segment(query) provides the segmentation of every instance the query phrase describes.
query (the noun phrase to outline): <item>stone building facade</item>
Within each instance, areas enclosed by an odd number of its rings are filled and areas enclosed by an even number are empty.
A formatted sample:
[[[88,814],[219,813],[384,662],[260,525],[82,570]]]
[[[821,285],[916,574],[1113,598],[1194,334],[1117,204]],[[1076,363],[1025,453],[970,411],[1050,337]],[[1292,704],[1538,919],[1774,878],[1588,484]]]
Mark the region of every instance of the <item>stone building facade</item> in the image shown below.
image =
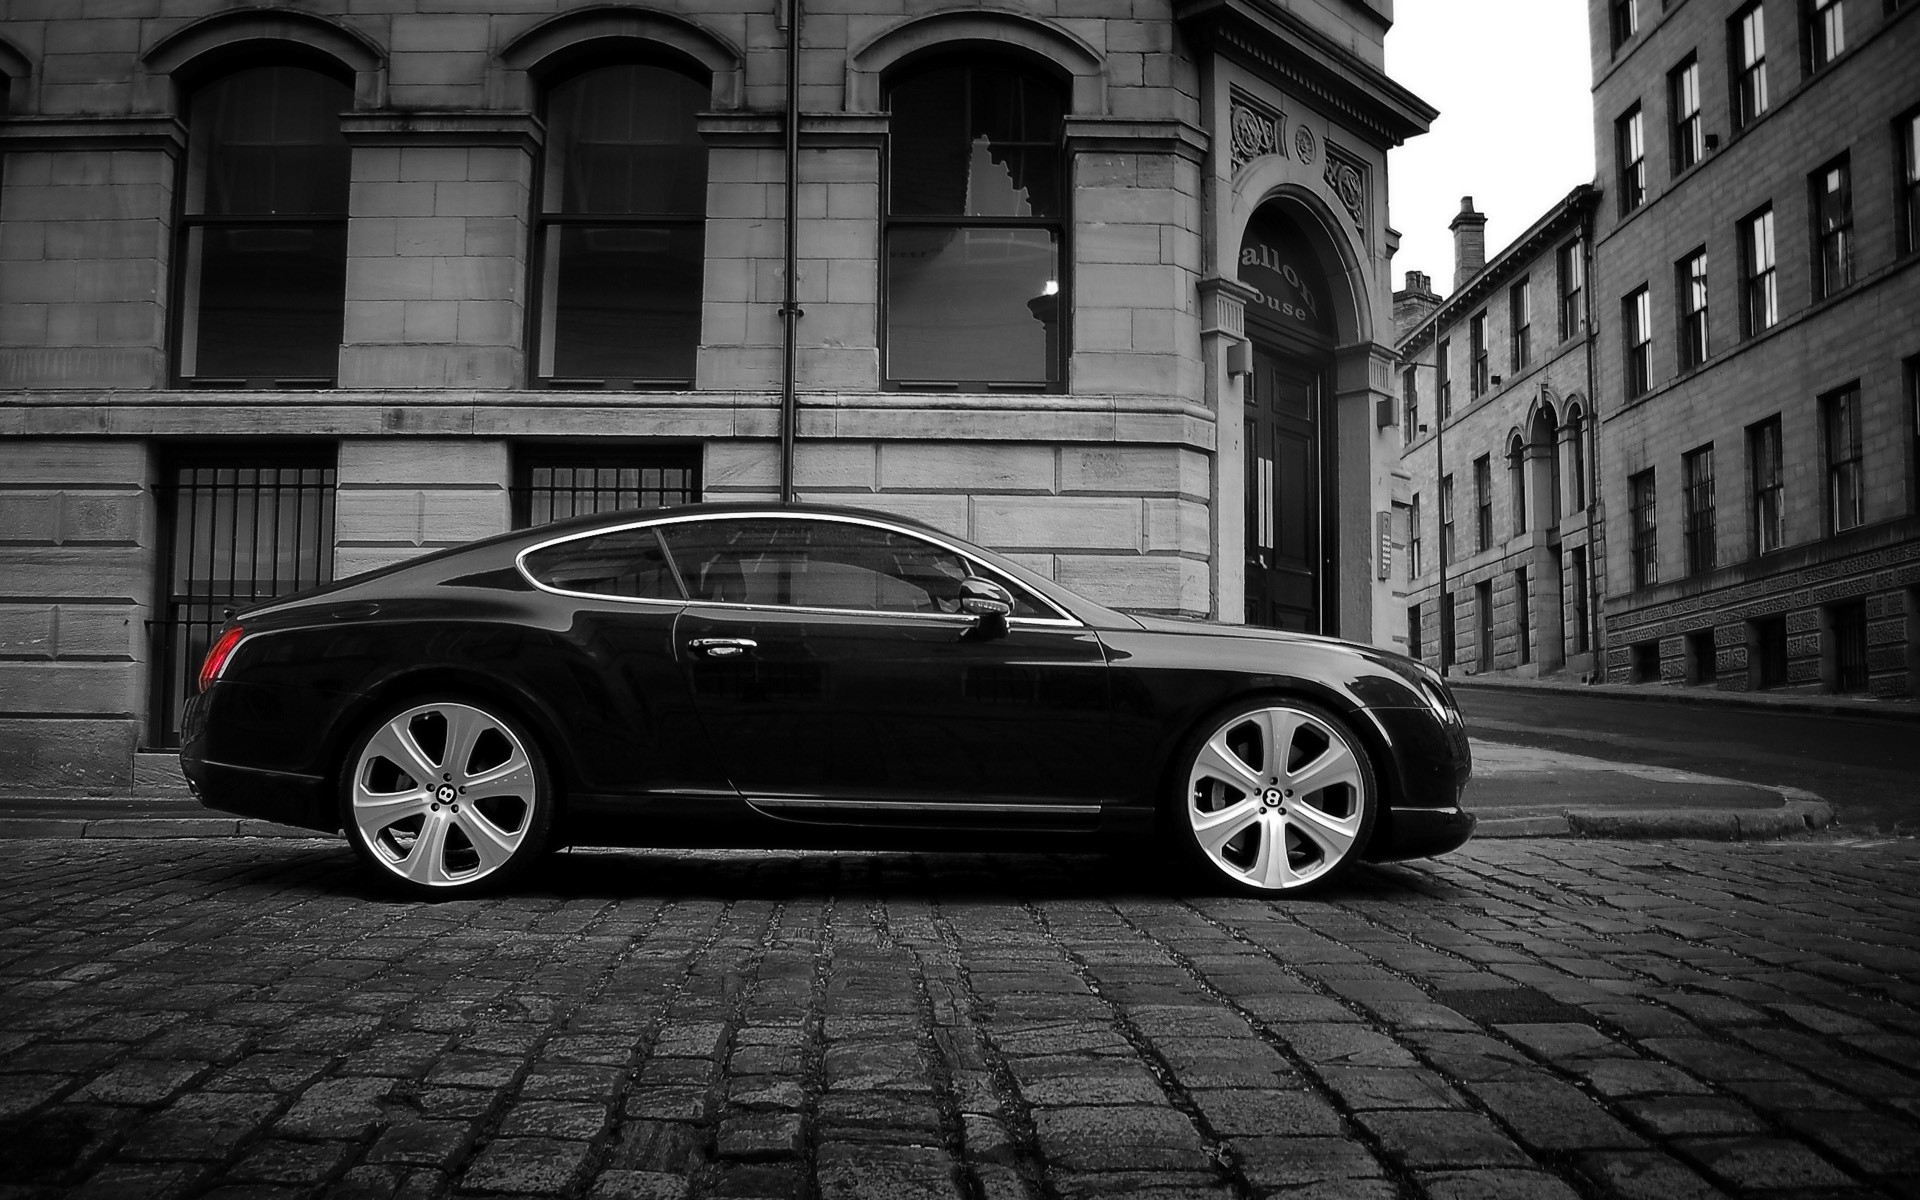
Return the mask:
[[[1605,509],[1614,525],[1605,586],[1609,677],[1743,689],[1783,687],[1903,696],[1920,684],[1920,396],[1920,16],[1915,5],[1868,0],[1690,0],[1685,4],[1592,3],[1595,138],[1606,199],[1597,208],[1595,235],[1596,378]]]
[[[1406,651],[1451,674],[1566,672],[1590,677],[1596,668],[1606,543],[1594,475],[1591,337],[1586,285],[1595,190],[1582,184],[1491,261],[1485,261],[1484,220],[1468,196],[1453,223],[1457,267],[1453,290],[1443,301],[1413,272],[1395,301],[1402,318],[1400,393],[1404,489],[1397,508],[1405,534],[1403,593]]]
[[[161,768],[198,655],[225,608],[566,512],[690,499],[813,500],[886,508],[970,537],[1102,600],[1141,609],[1302,626],[1385,643],[1399,626],[1378,543],[1396,466],[1386,153],[1435,114],[1384,74],[1391,0],[1042,0],[1014,5],[885,0],[650,0],[646,3],[128,0],[99,11],[64,0],[10,0],[0,26],[0,612],[0,778],[17,794],[122,794]],[[796,153],[787,153],[790,49]]]

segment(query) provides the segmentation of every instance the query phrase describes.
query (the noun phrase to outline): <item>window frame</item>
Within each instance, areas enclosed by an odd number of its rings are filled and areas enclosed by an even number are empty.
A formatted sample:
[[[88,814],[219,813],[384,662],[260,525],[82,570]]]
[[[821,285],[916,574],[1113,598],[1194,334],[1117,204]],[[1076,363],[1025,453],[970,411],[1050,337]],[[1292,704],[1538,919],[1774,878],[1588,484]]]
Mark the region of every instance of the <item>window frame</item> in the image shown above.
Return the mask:
[[[1633,588],[1637,590],[1653,586],[1659,582],[1656,473],[1652,467],[1629,475],[1628,482],[1629,531]]]
[[[1060,394],[1067,392],[1073,328],[1074,215],[1071,160],[1065,129],[1073,112],[1069,82],[1050,64],[1019,53],[958,52],[917,59],[888,74],[882,85],[882,104],[889,115],[880,187],[877,325],[881,391],[908,393],[973,391]],[[888,249],[895,229],[1040,229],[1053,233],[1057,306],[1050,380],[941,380],[896,376],[891,345],[893,312]],[[983,65],[1002,65],[1051,84],[1059,100],[1061,123],[1053,166],[1060,211],[1050,217],[1003,217],[960,214],[898,214],[893,211],[894,146],[902,134],[893,113],[893,91],[904,81],[926,72],[956,66],[973,70]]]
[[[1717,560],[1716,515],[1714,485],[1714,445],[1710,442],[1683,455],[1683,516],[1685,521],[1684,536],[1688,576],[1696,576],[1712,572]]]
[[[1616,159],[1620,215],[1624,217],[1644,206],[1650,196],[1647,175],[1643,109],[1640,101],[1636,101],[1615,121]]]
[[[1484,553],[1493,548],[1493,489],[1491,481],[1491,455],[1480,455],[1473,462],[1476,512],[1476,553]]]
[[[1409,367],[1403,371],[1402,417],[1403,431],[1403,447],[1410,446],[1418,435],[1418,403],[1416,373],[1415,368]]]
[[[1531,367],[1531,280],[1528,274],[1509,287],[1509,341],[1510,373],[1517,374]]]
[[[1571,512],[1583,512],[1588,508],[1585,432],[1587,422],[1584,410],[1573,406],[1566,419],[1567,439],[1570,457],[1568,475],[1572,479]]]
[[[1490,356],[1488,330],[1488,311],[1483,309],[1470,319],[1470,373],[1469,382],[1470,400],[1476,400],[1490,391]]]
[[[700,190],[703,199],[698,211],[563,211],[559,197],[548,198],[548,187],[560,187],[566,165],[558,159],[563,139],[553,128],[552,104],[555,94],[602,70],[624,67],[668,71],[709,92],[712,84],[697,67],[668,56],[595,55],[542,82],[539,101],[541,117],[550,127],[539,154],[528,229],[530,285],[528,289],[526,372],[530,389],[571,391],[648,392],[687,390],[696,386],[699,347],[704,337],[705,267],[704,239],[693,324],[694,343],[685,350],[686,373],[669,375],[569,375],[545,368],[558,343],[559,310],[548,307],[562,302],[555,245],[564,229],[623,231],[629,233],[704,231],[707,219],[704,186]],[[696,129],[691,144],[702,144]]]
[[[1843,291],[1854,282],[1854,217],[1850,155],[1843,153],[1809,174],[1808,178],[1812,265],[1811,272],[1814,300],[1825,300]],[[1829,179],[1838,176],[1838,188],[1830,186]]]
[[[1737,132],[1744,129],[1766,113],[1770,106],[1766,67],[1766,42],[1765,11],[1762,0],[1752,0],[1732,15],[1728,22],[1730,113],[1732,128]]]
[[[633,507],[643,510],[700,502],[702,493],[701,467],[702,447],[698,444],[558,444],[535,442],[517,444],[513,449],[509,499],[511,529],[525,529],[572,517],[615,511],[627,506],[599,507],[599,495],[611,491],[616,501],[630,491],[643,502]],[[536,479],[541,471],[595,472],[593,484],[565,486],[550,482],[543,487]],[[642,472],[631,488],[618,479],[610,486],[600,480],[604,472]],[[555,513],[553,497],[563,493],[571,497],[567,513]],[[545,519],[535,519],[539,494],[550,493]],[[679,487],[670,486],[664,476],[668,472],[683,473],[685,482]],[[664,475],[657,486],[647,486],[644,472],[658,471]],[[585,492],[594,498],[590,507],[582,507],[577,498]],[[647,493],[658,493],[658,503],[645,503]],[[668,493],[678,493],[678,497],[668,500]]]
[[[1770,203],[1742,218],[1737,224],[1737,237],[1741,258],[1742,333],[1745,339],[1756,338],[1779,323],[1779,310],[1777,274],[1777,248],[1775,237],[1773,208]],[[1759,234],[1763,228],[1765,232],[1764,248]]]
[[[1621,47],[1638,34],[1640,28],[1638,0],[1609,0],[1609,27],[1612,51],[1617,54]]]
[[[1436,375],[1436,394],[1440,420],[1444,421],[1451,416],[1451,382],[1449,366],[1450,362],[1450,339],[1441,339],[1437,342],[1435,363]]]
[[[1652,389],[1651,371],[1654,341],[1653,337],[1650,288],[1643,284],[1622,298],[1623,364],[1624,395],[1629,401],[1647,395]]]
[[[1898,240],[1896,249],[1900,257],[1920,252],[1920,106],[1899,115],[1894,122],[1896,176]]]
[[[1412,492],[1409,513],[1409,580],[1413,579],[1425,574],[1423,547],[1421,497],[1420,492]]]
[[[1507,453],[1510,490],[1512,494],[1510,509],[1511,535],[1517,537],[1528,531],[1526,444],[1517,434],[1510,439]]]
[[[1441,566],[1457,562],[1457,553],[1455,477],[1451,472],[1442,476],[1440,490],[1441,514]]]
[[[1677,342],[1679,366],[1683,373],[1697,369],[1711,357],[1710,303],[1708,253],[1706,246],[1702,244],[1675,264],[1677,313],[1679,325]]]
[[[1846,51],[1845,19],[1845,0],[1804,0],[1803,43],[1806,74],[1810,76],[1819,73]]]
[[[237,76],[259,69],[297,69],[322,77],[341,89],[350,106],[354,83],[351,73],[331,58],[290,46],[261,53],[258,59],[235,60],[195,80],[181,101],[187,124],[187,142],[180,166],[180,184],[174,196],[167,366],[170,385],[177,389],[242,390],[332,389],[339,385],[339,350],[344,346],[351,180],[351,148],[341,137],[340,211],[269,212],[211,214],[193,211],[195,194],[205,192],[205,173],[211,168],[210,145],[197,139],[193,108],[203,93]],[[195,234],[204,240],[216,231],[272,233],[311,229],[336,234],[341,249],[338,265],[340,290],[334,312],[337,317],[330,367],[325,375],[238,376],[201,370],[199,337],[203,259],[195,255]],[[186,370],[190,337],[195,370]]]
[[[1690,52],[1668,73],[1668,95],[1670,114],[1670,152],[1672,173],[1677,176],[1700,162],[1705,155],[1699,58],[1696,52]]]
[[[1824,463],[1827,534],[1834,536],[1861,527],[1866,523],[1863,437],[1861,426],[1861,389],[1857,379],[1823,394],[1819,398]]]
[[[1563,342],[1573,337],[1580,331],[1584,313],[1580,311],[1585,286],[1582,241],[1577,237],[1561,245],[1557,255],[1560,338]]]
[[[1746,427],[1748,449],[1750,518],[1754,558],[1779,551],[1786,546],[1785,526],[1783,453],[1781,417],[1778,413]]]

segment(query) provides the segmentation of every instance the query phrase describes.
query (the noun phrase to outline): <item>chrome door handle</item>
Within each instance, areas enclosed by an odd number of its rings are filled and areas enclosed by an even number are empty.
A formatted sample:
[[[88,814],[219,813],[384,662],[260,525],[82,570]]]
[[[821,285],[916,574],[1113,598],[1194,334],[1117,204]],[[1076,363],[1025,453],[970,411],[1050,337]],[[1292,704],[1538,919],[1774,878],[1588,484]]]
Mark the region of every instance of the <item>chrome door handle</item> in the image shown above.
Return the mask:
[[[752,638],[729,637],[716,637],[714,638],[693,638],[689,643],[691,649],[713,658],[724,658],[737,656],[757,647],[757,642]]]

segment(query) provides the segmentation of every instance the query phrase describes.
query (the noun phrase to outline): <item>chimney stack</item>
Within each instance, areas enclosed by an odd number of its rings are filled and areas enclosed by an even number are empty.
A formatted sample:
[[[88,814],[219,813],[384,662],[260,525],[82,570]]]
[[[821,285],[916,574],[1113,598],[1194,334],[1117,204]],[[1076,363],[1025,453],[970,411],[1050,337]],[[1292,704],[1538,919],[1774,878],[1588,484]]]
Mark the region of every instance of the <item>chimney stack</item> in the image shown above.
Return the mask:
[[[1432,291],[1431,278],[1423,272],[1410,270],[1405,273],[1405,287],[1393,293],[1393,315],[1396,332],[1396,341],[1402,340],[1441,304],[1441,298]]]
[[[1480,271],[1485,264],[1485,215],[1474,210],[1472,196],[1463,196],[1461,211],[1449,225],[1455,237],[1456,267],[1453,288],[1457,291],[1465,281]]]

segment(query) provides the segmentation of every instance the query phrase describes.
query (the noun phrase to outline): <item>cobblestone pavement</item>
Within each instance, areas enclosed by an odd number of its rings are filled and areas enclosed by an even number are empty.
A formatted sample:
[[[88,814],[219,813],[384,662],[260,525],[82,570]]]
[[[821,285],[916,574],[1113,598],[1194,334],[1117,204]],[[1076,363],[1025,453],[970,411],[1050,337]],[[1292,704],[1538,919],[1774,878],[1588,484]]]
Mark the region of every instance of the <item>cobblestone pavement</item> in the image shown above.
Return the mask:
[[[369,899],[338,842],[233,839],[171,842],[26,841],[0,845],[0,1195],[99,1197],[365,1195],[938,1197],[1253,1196],[1494,1198],[1920,1195],[1920,843],[1803,840],[1777,843],[1482,842],[1435,862],[1374,869],[1324,897],[1276,904],[1142,889],[1152,869],[1098,859],[875,855],[572,853],[517,897],[434,906]]]

